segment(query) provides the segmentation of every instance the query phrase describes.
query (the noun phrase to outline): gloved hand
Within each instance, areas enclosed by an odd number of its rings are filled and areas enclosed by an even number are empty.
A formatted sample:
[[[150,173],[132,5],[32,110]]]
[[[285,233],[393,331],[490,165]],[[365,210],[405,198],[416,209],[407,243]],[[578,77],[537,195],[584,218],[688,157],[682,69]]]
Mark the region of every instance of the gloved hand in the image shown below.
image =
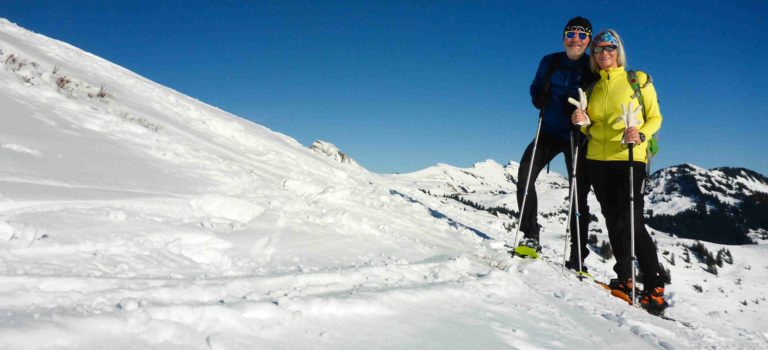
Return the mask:
[[[591,121],[586,113],[587,105],[587,100],[586,95],[582,88],[578,89],[579,100],[569,97],[567,101],[576,107],[576,109],[572,115],[572,123],[576,125],[581,126],[590,125]]]
[[[640,112],[641,106],[638,106],[633,112],[632,107],[632,101],[628,105],[622,104],[623,115],[618,118],[616,122],[624,121],[625,125],[625,134],[622,140],[622,145],[631,144],[633,145],[641,143],[639,132],[636,127],[639,123],[636,117],[639,112]]]

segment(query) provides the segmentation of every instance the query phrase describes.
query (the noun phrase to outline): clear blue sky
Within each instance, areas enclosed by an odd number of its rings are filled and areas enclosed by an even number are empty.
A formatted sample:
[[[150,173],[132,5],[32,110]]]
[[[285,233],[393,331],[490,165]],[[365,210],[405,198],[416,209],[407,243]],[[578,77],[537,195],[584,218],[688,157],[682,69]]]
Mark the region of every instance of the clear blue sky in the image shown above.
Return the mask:
[[[333,143],[370,170],[380,173],[417,171],[440,162],[465,167],[489,158],[499,162],[518,161],[526,145],[533,139],[538,114],[530,102],[529,86],[542,55],[562,50],[562,29],[569,18],[579,15],[589,18],[595,29],[615,28],[625,40],[629,68],[644,70],[653,76],[664,120],[660,135],[661,151],[654,168],[689,162],[706,168],[722,166],[746,167],[768,175],[768,52],[766,34],[768,1],[665,1],[661,2],[571,1],[321,1],[4,1],[0,15],[22,27],[69,43],[200,100],[290,136],[307,146],[318,138]],[[553,162],[553,170],[564,173],[562,157]]]

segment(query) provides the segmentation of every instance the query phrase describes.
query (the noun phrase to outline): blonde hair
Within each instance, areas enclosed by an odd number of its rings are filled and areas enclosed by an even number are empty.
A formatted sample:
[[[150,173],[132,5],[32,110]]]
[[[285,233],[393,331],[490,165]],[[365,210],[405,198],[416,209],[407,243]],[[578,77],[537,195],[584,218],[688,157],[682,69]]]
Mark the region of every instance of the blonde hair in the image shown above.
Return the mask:
[[[607,32],[614,36],[618,42],[618,53],[617,62],[618,66],[621,66],[627,68],[626,54],[622,39],[615,30],[611,29],[607,29],[600,32],[593,37],[596,38],[603,34]],[[597,40],[593,39],[590,45],[590,68],[593,72],[598,73],[601,69],[599,65],[597,64],[593,50],[595,46],[596,41]]]

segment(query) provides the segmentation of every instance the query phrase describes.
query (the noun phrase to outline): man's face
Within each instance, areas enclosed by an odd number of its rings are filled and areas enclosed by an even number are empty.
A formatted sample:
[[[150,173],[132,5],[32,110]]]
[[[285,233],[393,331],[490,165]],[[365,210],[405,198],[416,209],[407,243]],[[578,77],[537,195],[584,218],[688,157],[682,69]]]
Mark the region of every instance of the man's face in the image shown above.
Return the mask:
[[[574,30],[565,32],[563,42],[564,47],[569,57],[578,57],[584,54],[589,45],[590,37],[584,31]]]

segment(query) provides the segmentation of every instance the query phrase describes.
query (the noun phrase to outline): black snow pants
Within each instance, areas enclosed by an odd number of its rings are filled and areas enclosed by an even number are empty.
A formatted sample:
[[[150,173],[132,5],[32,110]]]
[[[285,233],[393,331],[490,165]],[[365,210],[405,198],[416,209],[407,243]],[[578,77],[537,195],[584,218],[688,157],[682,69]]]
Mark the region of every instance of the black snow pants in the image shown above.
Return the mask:
[[[540,242],[539,235],[540,227],[537,221],[538,206],[535,185],[536,179],[543,168],[560,153],[564,155],[570,186],[572,174],[572,163],[571,144],[569,140],[560,140],[542,131],[540,134],[531,173],[531,182],[529,186],[525,206],[520,222],[520,229],[524,234],[524,238],[533,238]],[[589,191],[589,186],[584,162],[587,149],[585,141],[586,136],[577,131],[573,131],[574,145],[579,145],[579,154],[577,166],[577,195],[581,249],[581,259],[585,259],[589,252],[586,248],[589,219],[590,217],[587,199]],[[535,142],[531,142],[523,154],[518,172],[517,193],[518,209],[522,206],[529,168],[531,164],[531,158]],[[577,256],[576,213],[575,206],[571,216],[571,251],[570,260],[577,263]]]
[[[601,206],[602,213],[605,219],[610,241],[616,260],[614,270],[621,282],[631,278],[632,261],[631,256],[631,243],[629,191],[629,161],[604,161],[586,160],[589,181]],[[663,286],[660,276],[660,270],[656,247],[645,227],[643,214],[644,210],[644,196],[642,192],[642,184],[645,177],[645,162],[632,162],[633,167],[635,246],[635,252],[643,278],[644,289],[650,289]]]

